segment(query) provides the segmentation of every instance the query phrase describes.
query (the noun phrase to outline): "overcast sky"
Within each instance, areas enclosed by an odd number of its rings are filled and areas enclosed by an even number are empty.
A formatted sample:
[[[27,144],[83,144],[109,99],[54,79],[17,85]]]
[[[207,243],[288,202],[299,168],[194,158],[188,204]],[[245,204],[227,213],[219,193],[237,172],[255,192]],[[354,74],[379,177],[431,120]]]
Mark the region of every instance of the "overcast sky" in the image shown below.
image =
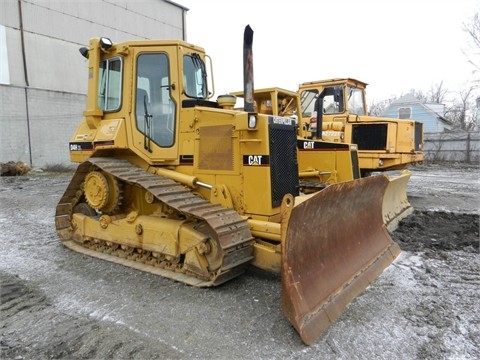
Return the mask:
[[[340,77],[350,77],[368,83],[367,94],[369,103],[408,93],[412,89],[428,92],[431,87],[443,81],[444,87],[454,92],[472,79],[473,68],[468,62],[465,52],[473,53],[469,35],[463,29],[463,23],[469,23],[475,12],[480,12],[480,0],[289,0],[244,0],[235,2],[222,0],[176,0],[189,9],[187,13],[187,40],[204,48],[213,60],[215,86],[215,97],[226,92],[243,90],[243,32],[246,25],[250,25],[254,32],[253,44],[254,78],[254,88],[279,87],[295,91],[302,82]]]

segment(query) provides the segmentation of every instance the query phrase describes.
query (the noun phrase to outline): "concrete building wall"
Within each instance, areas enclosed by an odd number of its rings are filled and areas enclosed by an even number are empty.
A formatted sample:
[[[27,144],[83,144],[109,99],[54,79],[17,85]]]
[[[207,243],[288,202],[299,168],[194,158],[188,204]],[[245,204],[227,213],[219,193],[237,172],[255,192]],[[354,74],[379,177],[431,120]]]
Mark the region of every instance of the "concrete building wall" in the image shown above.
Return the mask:
[[[69,161],[68,143],[80,120],[85,106],[86,96],[81,94],[23,87],[0,85],[0,121],[2,129],[0,133],[1,162],[14,161],[20,161],[39,166],[44,166],[50,164],[61,164],[68,165]]]
[[[22,161],[30,164],[30,157],[29,138],[26,111],[26,96],[24,87],[8,86],[4,86],[0,85],[0,123],[1,127],[0,136],[0,162],[15,161]]]
[[[80,121],[85,106],[86,96],[67,92],[62,92],[46,90],[28,89],[28,108],[30,115],[30,140],[32,152],[32,164],[62,164],[69,159],[68,143]]]
[[[0,59],[7,59],[0,63],[0,96],[0,162],[15,161],[24,161],[37,168],[50,164],[69,163],[68,142],[80,120],[85,106],[87,85],[87,60],[80,55],[78,48],[88,45],[90,38],[105,36],[116,42],[137,39],[186,39],[185,14],[188,9],[172,1],[163,0],[1,0],[0,5],[0,36],[3,30],[5,41],[0,41]]]

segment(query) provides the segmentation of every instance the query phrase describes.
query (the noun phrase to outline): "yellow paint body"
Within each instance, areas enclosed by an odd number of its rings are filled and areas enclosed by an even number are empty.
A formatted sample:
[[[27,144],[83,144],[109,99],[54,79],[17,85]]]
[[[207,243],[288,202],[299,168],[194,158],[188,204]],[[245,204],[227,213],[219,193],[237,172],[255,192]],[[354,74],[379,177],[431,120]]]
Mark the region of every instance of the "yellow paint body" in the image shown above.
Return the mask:
[[[344,293],[336,311],[340,312],[367,283],[364,275],[371,268],[377,276],[398,254],[397,248],[382,224],[382,197],[387,181],[383,175],[359,180],[355,148],[348,144],[312,141],[287,113],[290,104],[282,102],[283,114],[268,114],[267,108],[249,112],[234,108],[229,98],[213,102],[205,51],[201,48],[183,41],[171,40],[132,41],[116,44],[103,38],[90,40],[89,48],[82,52],[88,54],[89,70],[87,105],[84,116],[69,143],[71,160],[80,164],[56,208],[55,221],[57,232],[65,246],[82,253],[163,276],[195,286],[216,286],[241,274],[249,264],[265,270],[282,273],[284,303],[288,305],[288,319],[296,323],[296,298],[304,298],[297,285],[306,289],[315,282],[317,287],[328,277],[329,285],[319,300],[314,293],[306,305],[312,307],[323,306],[325,292]],[[325,269],[322,264],[333,257],[344,257],[343,248],[360,249],[363,256],[357,260],[343,258],[341,276],[337,278],[335,269]],[[322,320],[319,327],[305,336],[301,326],[295,325],[304,342],[310,343],[329,325]],[[337,228],[348,227],[354,236],[343,237]],[[303,180],[318,184],[328,184],[325,190],[304,184]],[[331,226],[328,218],[335,218],[340,207],[337,227]],[[366,214],[372,219],[370,224],[355,220]],[[284,277],[294,266],[295,274]],[[306,255],[312,259],[306,265],[303,261]],[[304,274],[311,279],[306,282],[301,280]],[[354,283],[355,291],[347,290]],[[302,219],[291,223],[290,218]],[[309,321],[315,323],[315,314]]]
[[[423,124],[416,120],[368,116],[365,91],[366,83],[350,78],[340,78],[327,80],[307,82],[300,84],[298,91],[301,98],[301,108],[300,117],[302,123],[309,125],[316,122],[315,102],[316,96],[323,93],[322,136],[323,140],[352,144],[356,144],[358,149],[359,166],[362,172],[397,170],[406,169],[409,165],[424,161],[423,142]],[[315,137],[316,132],[312,130],[312,136]]]

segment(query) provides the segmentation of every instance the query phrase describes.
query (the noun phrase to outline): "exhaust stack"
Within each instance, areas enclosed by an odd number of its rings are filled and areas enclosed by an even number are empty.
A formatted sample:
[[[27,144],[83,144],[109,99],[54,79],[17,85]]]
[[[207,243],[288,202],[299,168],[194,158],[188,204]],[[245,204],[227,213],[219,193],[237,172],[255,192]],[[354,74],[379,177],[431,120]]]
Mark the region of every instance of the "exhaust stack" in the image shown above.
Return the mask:
[[[244,110],[248,112],[254,112],[254,92],[253,69],[253,54],[252,50],[253,38],[253,31],[249,25],[246,25],[244,32],[243,55],[244,77]]]

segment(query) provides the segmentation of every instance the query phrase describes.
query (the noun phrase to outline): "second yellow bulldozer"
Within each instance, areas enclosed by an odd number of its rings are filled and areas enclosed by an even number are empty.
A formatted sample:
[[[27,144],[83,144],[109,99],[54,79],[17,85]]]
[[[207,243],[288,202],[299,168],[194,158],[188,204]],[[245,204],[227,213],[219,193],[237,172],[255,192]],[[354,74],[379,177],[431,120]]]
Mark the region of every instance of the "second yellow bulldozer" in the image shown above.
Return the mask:
[[[307,82],[300,84],[298,91],[301,101],[301,110],[298,114],[301,123],[306,125],[312,137],[336,142],[357,144],[359,155],[359,165],[362,172],[366,174],[377,171],[400,170],[407,169],[410,165],[424,161],[423,142],[423,122],[407,119],[398,119],[370,116],[367,111],[366,94],[366,83],[350,78],[338,78],[327,80]]]
[[[107,38],[94,38],[81,52],[88,60],[88,96],[84,116],[69,143],[71,160],[79,165],[56,208],[55,221],[57,233],[64,245],[76,251],[195,286],[217,286],[240,275],[248,265],[280,273],[282,285],[282,310],[305,344],[312,344],[354,298],[368,286],[399,255],[400,249],[391,238],[382,220],[382,200],[389,180],[382,175],[336,183],[308,194],[301,194],[297,156],[297,128],[291,118],[258,113],[252,108],[253,78],[245,78],[246,107],[242,110],[234,110],[229,96],[212,101],[213,89],[208,87],[206,54],[203,48],[178,40],[162,40],[132,41],[115,44]],[[247,25],[244,36],[244,65],[253,66],[252,54],[253,30]]]

